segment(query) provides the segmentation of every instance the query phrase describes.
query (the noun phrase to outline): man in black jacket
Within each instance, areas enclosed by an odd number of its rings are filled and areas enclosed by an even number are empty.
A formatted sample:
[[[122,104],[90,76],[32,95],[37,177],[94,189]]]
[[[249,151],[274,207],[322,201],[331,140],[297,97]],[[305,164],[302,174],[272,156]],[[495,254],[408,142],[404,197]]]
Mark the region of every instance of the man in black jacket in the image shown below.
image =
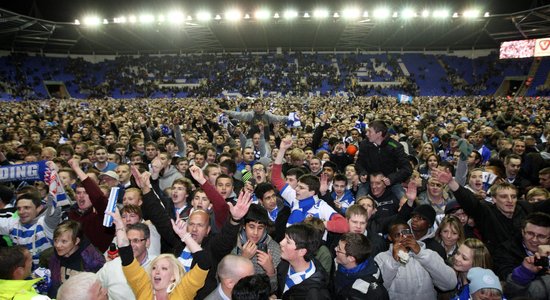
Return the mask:
[[[330,299],[330,294],[328,288],[328,277],[321,264],[314,259],[315,254],[321,243],[321,237],[311,225],[300,223],[288,227],[286,231],[285,237],[281,242],[281,257],[282,259],[277,268],[277,277],[278,281],[277,298],[286,299],[315,299],[317,300]]]
[[[333,299],[389,299],[387,291],[383,285],[382,275],[374,259],[374,255],[371,255],[371,249],[369,241],[364,235],[355,233],[347,233],[342,235],[338,244],[335,249],[336,253],[336,261],[338,265],[334,276],[332,294]]]
[[[494,204],[484,201],[478,200],[472,192],[458,184],[449,171],[443,171],[435,169],[432,173],[432,177],[447,185],[453,192],[458,202],[467,214],[473,218],[485,244],[491,253],[504,242],[518,236],[521,232],[523,222],[530,213],[537,211],[550,213],[550,201],[543,201],[535,203],[531,203],[517,200],[517,190],[514,185],[507,183],[503,183],[495,184],[490,190]]]
[[[383,182],[387,187],[391,187],[392,192],[396,195],[397,199],[401,199],[404,193],[401,183],[407,180],[412,175],[412,168],[405,154],[402,144],[390,138],[386,124],[381,120],[375,120],[370,123],[367,132],[368,139],[361,142],[359,149],[359,155],[356,163],[357,173],[360,175],[369,175],[376,172],[381,172],[384,176]],[[357,197],[364,195],[368,192],[368,185],[367,183],[358,189]]]

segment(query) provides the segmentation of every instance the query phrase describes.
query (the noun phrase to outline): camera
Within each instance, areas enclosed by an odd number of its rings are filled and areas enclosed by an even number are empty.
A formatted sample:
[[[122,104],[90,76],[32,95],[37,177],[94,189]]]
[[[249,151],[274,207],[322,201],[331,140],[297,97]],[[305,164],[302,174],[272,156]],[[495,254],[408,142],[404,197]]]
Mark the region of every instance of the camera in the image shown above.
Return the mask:
[[[537,258],[535,257],[534,265],[537,266],[539,266],[548,269],[549,267],[549,257],[545,256],[541,256],[543,257]]]
[[[268,249],[267,244],[265,243],[260,243],[259,245],[258,243],[257,250],[259,250],[263,252],[267,253]]]

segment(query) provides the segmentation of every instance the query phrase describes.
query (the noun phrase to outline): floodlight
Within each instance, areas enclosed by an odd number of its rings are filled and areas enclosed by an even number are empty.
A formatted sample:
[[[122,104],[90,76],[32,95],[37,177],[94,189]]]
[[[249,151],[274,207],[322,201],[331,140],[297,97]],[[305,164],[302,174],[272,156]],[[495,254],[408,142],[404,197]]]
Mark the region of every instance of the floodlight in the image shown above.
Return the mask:
[[[390,15],[390,10],[387,8],[376,8],[373,13],[373,17],[379,19],[385,19],[389,17]]]
[[[433,11],[432,16],[435,18],[445,18],[449,16],[449,12],[448,10],[441,9]]]
[[[398,16],[398,12],[394,12],[392,15],[393,18],[397,18]]]
[[[214,19],[219,21],[220,19],[221,21],[221,16],[218,14],[217,14]]]
[[[96,26],[101,24],[101,20],[99,17],[95,16],[88,16],[83,19],[83,24],[85,25],[92,26]]]
[[[103,24],[109,24],[109,21],[107,19],[103,19]]]
[[[133,15],[130,15],[128,18],[129,23],[136,23],[137,21],[137,17]]]
[[[298,12],[293,10],[288,10],[286,11],[285,11],[283,15],[285,19],[293,19],[297,17],[298,17]]]
[[[364,11],[363,16],[364,18],[368,18],[369,16],[369,15],[368,11]]]
[[[193,19],[191,15],[188,15],[186,19],[188,21],[192,21]]]
[[[256,19],[261,20],[266,20],[270,18],[270,12],[266,10],[257,10],[254,15]]]
[[[81,24],[79,20],[77,19],[75,19],[74,24],[76,25],[80,25]]]
[[[250,16],[247,12],[244,17],[244,19],[250,19]]]
[[[459,16],[457,12],[454,12],[452,16],[452,18],[458,18]]]
[[[122,24],[127,22],[127,20],[125,16],[122,16],[114,18],[114,23],[120,23]]]
[[[275,19],[279,19],[280,17],[279,13],[275,13],[274,16]]]
[[[484,17],[489,17],[490,15],[490,13],[489,12],[485,12]]]
[[[463,16],[466,18],[476,18],[478,17],[480,13],[479,10],[473,9],[469,10],[464,11]]]
[[[240,19],[241,19],[241,12],[235,9],[234,9],[227,11],[224,15],[226,20],[232,21],[236,21]]]
[[[315,11],[314,9],[313,16],[316,18],[327,18],[329,15],[329,11],[325,9],[316,9]]]
[[[141,15],[139,18],[140,23],[144,24],[148,24],[153,23],[155,19],[153,15],[147,14],[143,14],[145,15]]]
[[[425,18],[429,17],[430,13],[429,10],[423,10],[421,15],[422,15],[423,18]]]
[[[305,12],[303,17],[306,18],[310,18],[310,16],[308,12]]]
[[[347,8],[342,11],[342,17],[345,19],[356,19],[360,17],[360,10],[356,8]]]
[[[207,21],[211,19],[211,14],[209,12],[203,11],[199,11],[196,16],[199,21]]]
[[[167,18],[170,23],[175,24],[180,24],[184,22],[185,18],[184,14],[182,12],[178,11],[173,11],[169,13],[168,14]]]
[[[335,12],[333,15],[333,18],[338,18],[341,16],[337,13],[339,12]]]
[[[417,15],[415,11],[413,9],[409,8],[405,8],[401,13],[401,17],[404,19],[410,19],[416,17],[417,17]]]
[[[166,21],[166,20],[165,16],[161,14],[161,15],[158,16],[157,21],[160,23],[162,23]]]

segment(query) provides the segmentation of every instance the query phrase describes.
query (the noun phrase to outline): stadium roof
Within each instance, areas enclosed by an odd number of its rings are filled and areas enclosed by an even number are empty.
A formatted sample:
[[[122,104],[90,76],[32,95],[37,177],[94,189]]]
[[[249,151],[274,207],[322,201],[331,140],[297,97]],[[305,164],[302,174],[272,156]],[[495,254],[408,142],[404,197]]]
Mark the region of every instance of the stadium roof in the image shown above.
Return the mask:
[[[482,16],[472,19],[447,17],[440,19],[418,17],[411,20],[390,17],[383,21],[373,18],[372,13],[376,7],[367,3],[362,5],[371,12],[370,16],[346,21],[342,16],[342,2],[335,1],[323,6],[317,1],[300,0],[295,6],[271,0],[259,6],[257,1],[238,1],[243,14],[248,13],[253,17],[234,22],[223,19],[203,22],[196,19],[196,11],[207,8],[213,16],[224,13],[226,1],[202,1],[198,4],[184,4],[171,1],[105,1],[46,0],[28,1],[20,0],[0,5],[0,50],[54,53],[113,54],[199,52],[264,51],[280,47],[285,50],[320,51],[344,50],[351,51],[390,51],[453,50],[498,48],[500,42],[509,40],[548,37],[550,32],[550,5],[536,1],[529,3],[525,1],[494,1],[479,7]],[[156,22],[149,24],[113,24],[113,19],[120,15],[144,12],[155,13],[178,6],[195,17],[176,26]],[[93,12],[109,23],[93,27],[77,25],[73,21]],[[303,18],[304,11],[311,13],[318,7],[325,7],[331,14],[325,19]],[[290,6],[300,13],[298,18],[290,20],[272,18],[275,11],[281,14]],[[441,2],[428,1],[411,2],[419,11],[425,8],[442,8]],[[270,18],[264,21],[256,20],[253,16],[254,10],[262,7],[270,8]],[[464,1],[452,1],[448,7],[449,11],[462,13],[469,5]],[[404,2],[386,1],[392,12],[406,8]],[[487,11],[491,13],[487,18],[482,15]],[[339,12],[339,18],[332,15]]]

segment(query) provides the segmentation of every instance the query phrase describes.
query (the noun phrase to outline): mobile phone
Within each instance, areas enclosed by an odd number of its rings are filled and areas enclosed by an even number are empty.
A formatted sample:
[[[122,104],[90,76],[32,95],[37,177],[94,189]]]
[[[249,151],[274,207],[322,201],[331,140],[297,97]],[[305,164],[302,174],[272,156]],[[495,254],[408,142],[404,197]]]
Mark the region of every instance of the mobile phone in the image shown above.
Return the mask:
[[[267,253],[268,247],[267,249],[267,244],[265,243],[260,243],[259,245],[258,243],[257,250],[259,250],[263,252]]]
[[[548,269],[550,266],[549,261],[549,257],[545,256],[541,256],[543,257],[537,258],[535,257],[534,265],[537,266],[539,266]]]
[[[413,234],[411,230],[409,229],[405,229],[401,230],[400,234],[403,236],[411,236]]]

